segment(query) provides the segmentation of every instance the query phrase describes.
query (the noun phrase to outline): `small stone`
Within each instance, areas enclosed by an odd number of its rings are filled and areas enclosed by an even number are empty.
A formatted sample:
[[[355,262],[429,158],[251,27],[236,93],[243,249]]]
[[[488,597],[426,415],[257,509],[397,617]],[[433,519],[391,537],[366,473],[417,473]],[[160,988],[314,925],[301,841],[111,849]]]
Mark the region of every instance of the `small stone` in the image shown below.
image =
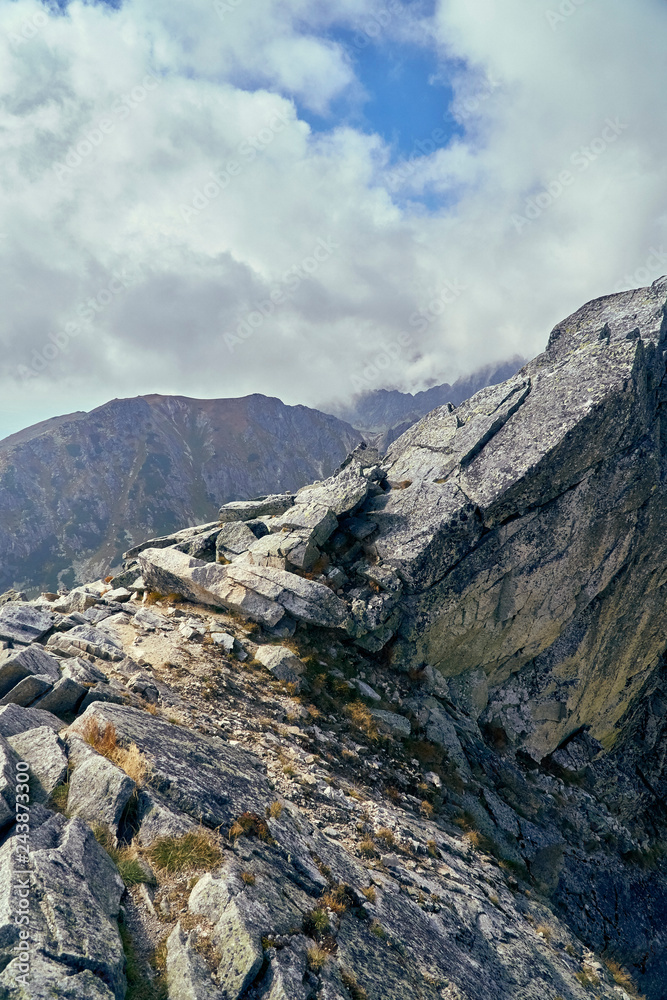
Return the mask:
[[[277,679],[287,682],[296,683],[304,672],[305,668],[301,660],[290,650],[286,647],[282,646],[265,645],[258,648],[255,654],[255,659],[267,668]]]
[[[362,697],[366,698],[375,702],[381,702],[382,698],[372,687],[362,680],[356,679],[353,682]]]
[[[410,736],[412,727],[410,721],[405,717],[398,714],[377,709],[371,709],[371,715],[375,718],[382,728],[394,735],[404,738]]]
[[[222,647],[226,652],[231,654],[233,652],[235,641],[234,637],[228,633],[224,632],[212,632],[211,637],[215,645]]]
[[[105,602],[114,602],[123,603],[129,600],[132,595],[130,590],[125,588],[119,587],[104,594],[103,597]]]

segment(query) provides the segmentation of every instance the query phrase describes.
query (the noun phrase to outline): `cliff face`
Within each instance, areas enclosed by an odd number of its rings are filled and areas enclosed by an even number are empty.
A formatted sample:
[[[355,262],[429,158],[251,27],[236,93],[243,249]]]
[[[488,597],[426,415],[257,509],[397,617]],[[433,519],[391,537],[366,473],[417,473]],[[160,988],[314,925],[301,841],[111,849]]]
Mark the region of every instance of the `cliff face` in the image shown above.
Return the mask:
[[[368,514],[379,522],[376,553],[397,570],[408,586],[395,658],[412,665],[431,664],[446,677],[456,677],[482,667],[492,692],[486,718],[539,758],[584,725],[606,746],[614,744],[617,722],[651,680],[666,646],[662,622],[667,593],[665,568],[667,516],[665,425],[665,311],[666,279],[650,288],[608,297],[587,305],[553,330],[546,352],[501,386],[484,390],[457,410],[437,409],[395,443],[388,456],[388,478],[412,482],[406,490],[375,499]]]
[[[155,395],[111,402],[93,411],[50,420],[0,442],[0,588],[12,585],[55,589],[60,581],[93,579],[119,564],[121,554],[133,541],[213,518],[221,501],[260,494],[274,488],[293,489],[317,477],[329,474],[359,440],[358,432],[335,418],[302,406],[290,407],[260,394],[239,399],[201,400]]]
[[[337,476],[273,501],[274,507],[227,505],[220,513],[224,522],[260,517],[265,538],[248,531],[242,544],[219,541],[226,565],[203,563],[192,548],[147,549],[138,558],[145,579],[200,600],[234,607],[266,624],[286,629],[290,619],[342,629],[368,650],[384,649],[399,669],[423,670],[427,666],[460,684],[480,670],[489,693],[483,721],[538,760],[583,726],[607,748],[615,744],[617,723],[653,682],[665,645],[667,502],[665,436],[665,306],[667,278],[650,288],[616,295],[589,304],[554,329],[545,352],[502,385],[486,388],[456,409],[449,404],[433,411],[395,442],[382,464],[370,450],[358,452]]]
[[[12,781],[19,758],[31,768],[30,911],[34,937],[33,996],[49,997],[66,969],[71,1000],[124,1000],[128,978],[152,1000],[506,1000],[663,999],[667,994],[667,691],[665,605],[667,595],[666,340],[667,278],[652,287],[596,300],[555,328],[545,352],[502,385],[484,389],[461,406],[440,406],[398,440],[383,461],[374,449],[359,445],[332,476],[297,490],[222,504],[218,520],[132,545],[118,578],[24,603],[14,594],[0,596],[0,849],[8,876],[0,887],[0,995],[22,1000],[21,959],[11,907],[17,852]]]

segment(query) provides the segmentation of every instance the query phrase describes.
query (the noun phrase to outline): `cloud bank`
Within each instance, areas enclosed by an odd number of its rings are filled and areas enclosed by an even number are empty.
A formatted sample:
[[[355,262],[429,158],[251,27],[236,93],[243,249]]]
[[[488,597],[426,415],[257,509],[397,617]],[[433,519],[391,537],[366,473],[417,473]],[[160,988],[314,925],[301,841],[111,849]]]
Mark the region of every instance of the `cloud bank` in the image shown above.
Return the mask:
[[[503,0],[441,0],[436,6],[387,0],[342,0],[333,10],[301,0],[186,0],[174,5],[128,0],[118,9],[75,1],[62,10],[30,0],[15,0],[0,7],[0,277],[3,307],[0,323],[0,436],[57,412],[94,406],[111,397],[158,391],[209,397],[261,392],[312,405],[381,385],[416,390],[517,353],[530,356],[543,349],[550,326],[591,297],[649,282],[667,271],[667,134],[663,110],[667,71],[663,52],[667,7],[661,0],[636,0],[631,9],[619,0]],[[366,99],[356,72],[366,47],[390,43],[437,52],[442,75],[454,88],[453,105],[442,109],[443,124],[417,142],[411,156],[400,158],[381,136],[355,126],[351,110]],[[443,123],[453,112],[461,128],[452,138]],[[326,124],[315,132],[303,118],[313,113]]]

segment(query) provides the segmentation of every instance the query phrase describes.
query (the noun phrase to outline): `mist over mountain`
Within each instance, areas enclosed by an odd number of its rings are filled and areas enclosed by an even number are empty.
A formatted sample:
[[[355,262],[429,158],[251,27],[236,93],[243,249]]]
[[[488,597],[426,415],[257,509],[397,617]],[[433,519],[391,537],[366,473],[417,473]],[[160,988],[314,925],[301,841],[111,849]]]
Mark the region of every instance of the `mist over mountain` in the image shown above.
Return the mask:
[[[395,390],[381,389],[373,390],[357,395],[349,404],[325,406],[325,410],[358,428],[367,440],[383,452],[410,426],[435,408],[448,402],[458,405],[486,386],[498,384],[511,377],[525,362],[524,358],[517,355],[499,365],[488,365],[458,379],[452,384],[444,383],[413,394]]]

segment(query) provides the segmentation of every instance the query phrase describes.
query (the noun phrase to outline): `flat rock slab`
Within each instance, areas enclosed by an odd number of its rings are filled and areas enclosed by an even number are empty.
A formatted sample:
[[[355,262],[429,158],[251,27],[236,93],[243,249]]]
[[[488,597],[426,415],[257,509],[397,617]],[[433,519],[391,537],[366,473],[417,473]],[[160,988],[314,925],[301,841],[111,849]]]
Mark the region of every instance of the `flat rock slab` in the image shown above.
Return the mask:
[[[184,529],[169,535],[156,537],[143,542],[126,551],[122,556],[125,561],[131,560],[146,548],[163,548],[189,541],[204,533],[211,531],[217,527],[217,521]],[[124,583],[117,585],[117,580],[122,579],[122,575],[111,581],[118,586],[128,586]],[[132,582],[135,583],[139,573],[137,573]]]
[[[250,811],[262,816],[273,798],[261,760],[245,750],[230,746],[219,738],[209,737],[169,723],[158,717],[133,708],[95,701],[72,725],[71,732],[79,732],[89,718],[96,718],[101,724],[112,723],[121,741],[134,742],[147,760],[150,768],[147,784],[148,790],[155,789],[169,807],[180,813],[185,813],[211,827],[228,827],[243,812]]]
[[[68,761],[62,741],[49,726],[41,726],[8,738],[8,742],[20,759],[30,764],[31,776],[38,782],[37,799],[46,800],[66,776]]]
[[[65,633],[52,635],[48,641],[48,647],[67,655],[75,656],[85,651],[98,658],[113,661],[121,661],[125,656],[120,639],[103,630],[89,626],[79,625]]]
[[[105,824],[116,836],[121,817],[136,788],[135,782],[118,766],[95,752],[84,744],[80,745],[82,741],[72,739],[72,748],[75,764],[70,779],[67,807],[69,815],[81,818],[92,825],[98,823]]]
[[[0,607],[0,639],[5,639],[19,644],[28,645],[39,640],[52,628],[54,618],[51,614],[20,602],[10,602]]]
[[[35,644],[16,650],[8,650],[0,654],[0,696],[4,696],[9,691],[21,680],[29,675],[47,676],[54,684],[60,677],[59,661],[40,645]]]
[[[6,739],[0,736],[0,829],[4,830],[8,826],[15,821],[16,767],[19,758],[16,752]]]
[[[53,815],[31,835],[29,908],[32,955],[35,959],[28,993],[20,988],[15,958],[19,929],[13,918],[14,901],[22,875],[12,864],[11,856],[18,846],[11,836],[0,849],[0,867],[7,874],[0,884],[0,955],[11,962],[0,975],[0,995],[15,999],[58,996],[74,1000],[121,999],[125,996],[124,956],[117,923],[124,886],[110,857],[97,843],[89,827],[77,819],[67,821],[62,815]],[[67,990],[68,972],[79,979],[80,989]]]
[[[70,678],[82,685],[91,685],[99,682],[104,683],[109,681],[106,674],[97,666],[89,661],[80,657],[73,657],[64,661],[62,665],[62,677],[66,678]]]
[[[216,546],[217,552],[225,554],[228,559],[245,551],[257,541],[257,537],[250,528],[243,522],[238,521],[222,524],[217,537]]]
[[[382,729],[392,734],[402,738],[406,738],[410,736],[412,727],[410,722],[406,717],[390,712],[377,709],[370,709],[371,714],[376,720]]]
[[[28,730],[35,729],[41,726],[47,726],[56,732],[63,728],[63,722],[50,712],[31,707],[26,708],[11,704],[0,708],[0,735],[8,738],[19,734]]]
[[[62,677],[54,686],[36,701],[34,707],[57,715],[64,715],[74,711],[87,693],[87,688],[70,677]]]
[[[287,683],[301,685],[301,676],[305,670],[303,662],[287,648],[283,646],[266,645],[258,647],[254,658],[267,668],[277,679]]]
[[[297,492],[296,502],[300,504],[312,504],[329,509],[337,518],[354,511],[367,498],[371,490],[371,484],[368,479],[361,474],[359,463],[355,461],[341,472],[325,480],[303,488]]]
[[[254,500],[232,502],[222,506],[219,513],[220,522],[225,523],[241,521],[245,522],[256,518],[282,514],[294,504],[294,494],[281,494],[273,495]]]
[[[12,703],[25,707],[32,704],[37,699],[52,688],[52,682],[48,677],[37,675],[30,675],[25,677],[8,692],[0,701],[0,705],[4,705]]]
[[[190,600],[215,607],[228,607],[252,619],[270,627],[276,626],[287,613],[296,619],[323,627],[346,628],[351,620],[348,606],[326,586],[280,569],[251,565],[238,560],[227,566],[201,562],[173,549],[159,550],[147,549],[138,557],[144,577],[150,585],[163,592],[175,589]]]

